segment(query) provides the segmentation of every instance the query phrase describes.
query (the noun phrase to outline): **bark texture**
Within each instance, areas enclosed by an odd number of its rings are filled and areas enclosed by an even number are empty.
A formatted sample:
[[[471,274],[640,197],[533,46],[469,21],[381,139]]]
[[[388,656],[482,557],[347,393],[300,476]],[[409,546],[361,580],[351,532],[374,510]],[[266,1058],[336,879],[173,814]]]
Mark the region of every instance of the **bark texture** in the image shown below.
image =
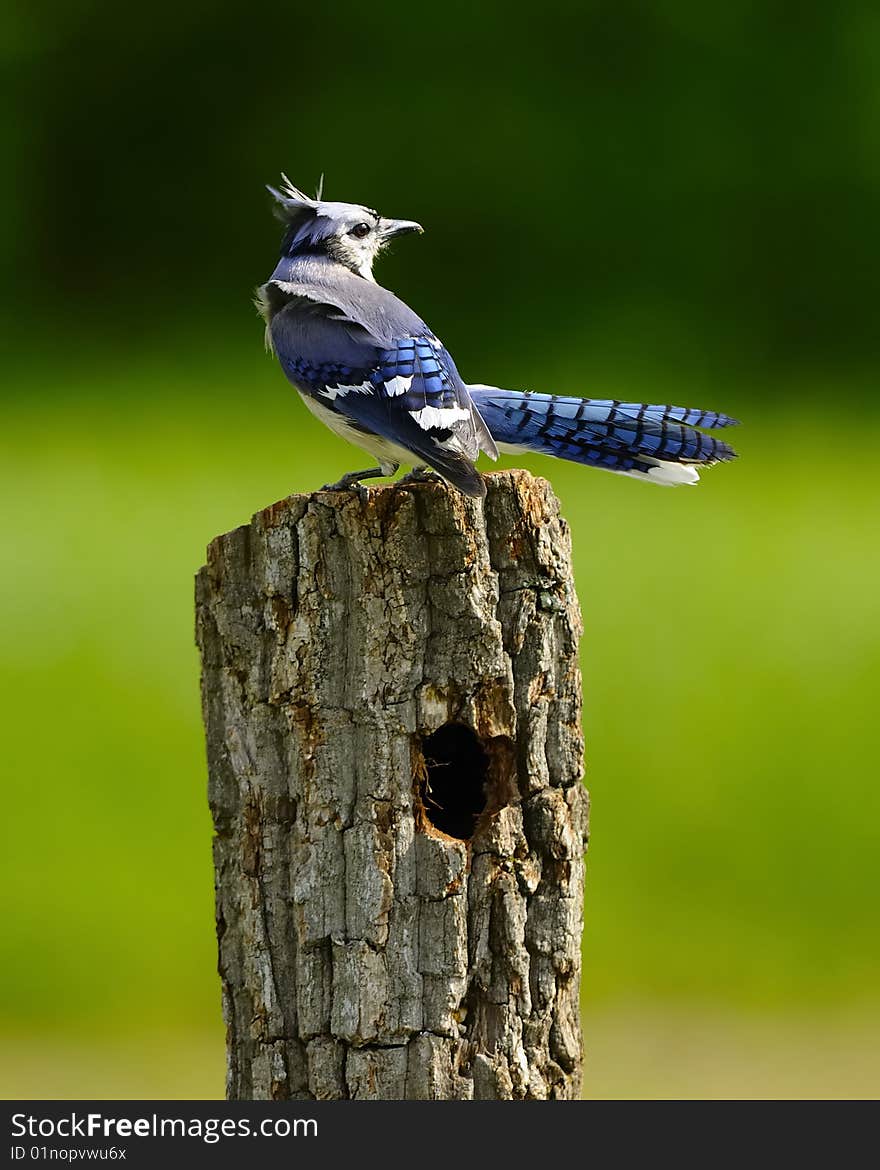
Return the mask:
[[[216,910],[231,1098],[513,1099],[577,1097],[580,1085],[579,973],[587,799],[583,786],[577,645],[581,619],[571,577],[569,532],[548,483],[519,471],[490,474],[486,502],[475,502],[434,481],[370,489],[366,503],[353,493],[319,492],[282,501],[213,543],[197,580],[197,625],[215,838]],[[457,812],[458,828],[442,818]]]

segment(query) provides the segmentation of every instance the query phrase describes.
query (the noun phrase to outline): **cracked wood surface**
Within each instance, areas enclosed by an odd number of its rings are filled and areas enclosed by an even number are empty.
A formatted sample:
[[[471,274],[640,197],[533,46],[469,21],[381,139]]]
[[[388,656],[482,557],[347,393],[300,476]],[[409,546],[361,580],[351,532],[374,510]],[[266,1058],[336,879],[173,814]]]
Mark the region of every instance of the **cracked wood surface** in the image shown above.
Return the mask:
[[[217,928],[231,1098],[509,1099],[578,1097],[580,1082],[579,986],[587,796],[584,789],[577,645],[581,622],[571,574],[569,533],[547,482],[517,470],[488,475],[486,502],[469,500],[437,481],[371,488],[366,503],[353,493],[324,492],[292,497],[257,513],[250,524],[214,540],[197,579],[197,615],[214,839]],[[486,807],[469,842],[453,839],[433,828],[425,799],[423,739],[449,721],[475,729],[487,758]]]

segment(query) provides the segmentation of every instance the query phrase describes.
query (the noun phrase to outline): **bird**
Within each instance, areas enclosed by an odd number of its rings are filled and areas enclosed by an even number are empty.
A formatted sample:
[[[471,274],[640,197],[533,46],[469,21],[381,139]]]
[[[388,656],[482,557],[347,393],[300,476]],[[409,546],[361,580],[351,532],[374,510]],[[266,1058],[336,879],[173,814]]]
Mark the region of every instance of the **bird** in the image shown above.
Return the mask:
[[[314,198],[307,196],[283,174],[280,187],[267,186],[284,227],[280,258],[268,281],[257,288],[254,302],[266,325],[266,343],[309,410],[338,435],[373,455],[378,465],[349,473],[325,490],[367,490],[361,481],[396,474],[401,465],[412,467],[414,476],[435,473],[468,497],[483,498],[487,488],[474,463],[482,452],[494,460],[500,452],[536,452],[664,485],[695,484],[701,468],[736,457],[732,447],[703,431],[735,425],[736,420],[720,413],[690,408],[507,389],[463,380],[449,351],[423,320],[396,295],[375,282],[372,264],[393,239],[425,230],[416,221],[388,218],[363,205],[323,200],[323,179]]]

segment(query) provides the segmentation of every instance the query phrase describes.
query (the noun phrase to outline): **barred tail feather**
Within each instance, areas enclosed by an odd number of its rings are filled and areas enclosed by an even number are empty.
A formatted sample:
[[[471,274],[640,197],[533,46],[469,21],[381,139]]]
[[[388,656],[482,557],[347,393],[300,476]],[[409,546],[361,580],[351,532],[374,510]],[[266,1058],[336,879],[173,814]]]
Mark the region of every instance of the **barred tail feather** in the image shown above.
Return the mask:
[[[501,451],[533,451],[666,485],[693,484],[699,481],[699,467],[734,458],[736,454],[728,444],[695,428],[722,428],[737,423],[726,415],[687,408],[577,398],[504,390],[486,386],[469,386],[471,396]]]

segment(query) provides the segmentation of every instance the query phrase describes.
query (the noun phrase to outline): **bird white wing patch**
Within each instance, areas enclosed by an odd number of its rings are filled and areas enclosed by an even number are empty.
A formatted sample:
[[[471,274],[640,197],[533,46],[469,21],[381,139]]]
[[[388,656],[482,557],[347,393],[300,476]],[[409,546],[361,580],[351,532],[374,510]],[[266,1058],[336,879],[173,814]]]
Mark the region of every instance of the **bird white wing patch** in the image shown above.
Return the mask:
[[[470,411],[459,406],[439,407],[427,406],[419,410],[410,412],[412,418],[423,430],[442,429],[449,429],[457,422],[470,420],[471,416]]]
[[[405,377],[399,375],[390,379],[384,383],[384,389],[386,394],[390,397],[394,397],[406,394],[412,386],[413,382],[413,376]]]
[[[321,395],[331,401],[335,401],[338,398],[343,398],[350,393],[361,394],[374,394],[375,390],[371,383],[368,381],[358,385],[340,385],[335,387],[329,386],[319,391]]]

